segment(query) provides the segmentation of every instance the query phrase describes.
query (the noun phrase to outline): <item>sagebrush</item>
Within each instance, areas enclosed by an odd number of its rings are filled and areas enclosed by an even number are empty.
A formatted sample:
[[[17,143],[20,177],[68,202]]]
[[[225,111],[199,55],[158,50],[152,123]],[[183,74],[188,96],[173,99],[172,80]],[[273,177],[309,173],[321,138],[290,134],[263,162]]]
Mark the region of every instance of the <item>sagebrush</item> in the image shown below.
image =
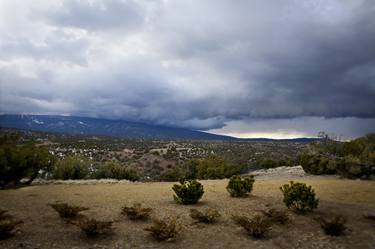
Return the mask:
[[[153,221],[154,224],[152,226],[145,228],[145,230],[150,232],[153,237],[157,240],[161,241],[166,240],[171,240],[175,238],[178,234],[181,228],[177,220],[177,218],[172,218],[167,220],[155,219]]]
[[[193,219],[197,220],[197,222],[208,223],[212,223],[216,221],[221,216],[220,212],[216,209],[212,208],[207,208],[207,209],[200,211],[196,209],[191,209],[190,212],[190,217]]]
[[[197,181],[195,180],[186,180],[182,181],[178,184],[173,185],[172,189],[173,189],[175,193],[174,198],[176,202],[183,204],[193,204],[197,203],[204,193],[203,185]]]
[[[325,218],[321,217],[316,219],[318,221],[325,233],[325,234],[333,236],[339,236],[344,235],[346,230],[347,230],[346,223],[346,219],[344,216],[340,215],[336,215],[331,218]]]
[[[10,211],[6,210],[0,209],[0,221],[1,221],[13,218],[13,216],[7,213]]]
[[[13,216],[9,214],[7,210],[4,210],[0,209],[0,240],[3,240],[11,237],[14,236],[14,233],[18,225],[22,224],[23,222],[19,220],[15,220]]]
[[[59,215],[62,218],[69,219],[78,217],[80,213],[81,212],[89,209],[89,208],[81,206],[69,205],[71,204],[63,203],[56,203],[52,204],[49,204]]]
[[[143,220],[148,219],[151,213],[152,209],[153,208],[145,208],[139,203],[135,203],[132,207],[124,206],[122,209],[122,210],[121,214],[126,215],[127,215],[129,219],[134,220]]]
[[[363,215],[364,218],[370,220],[375,221],[375,214],[367,214]]]
[[[290,218],[288,214],[284,211],[278,210],[274,208],[272,208],[268,210],[262,210],[263,215],[269,218],[271,222],[281,224],[285,224],[289,222],[290,220]]]
[[[257,215],[252,218],[249,218],[245,216],[236,216],[236,215],[232,217],[235,222],[246,230],[248,234],[254,237],[255,238],[263,238],[270,229],[272,224],[271,223],[268,218],[262,215]]]
[[[79,220],[79,221],[75,223],[88,237],[97,237],[97,236],[109,233],[112,229],[112,226],[113,222],[111,221],[101,221],[91,218],[84,218]]]
[[[286,184],[281,187],[280,188],[284,196],[283,200],[286,206],[294,211],[298,213],[304,213],[312,210],[317,208],[319,201],[316,197],[315,190],[310,186],[308,186],[304,183],[295,182],[291,181],[290,184]]]
[[[249,193],[252,191],[254,180],[255,182],[254,177],[253,175],[242,177],[239,175],[235,175],[230,178],[230,179],[228,184],[226,188],[230,195],[230,196],[235,197],[245,197]]]

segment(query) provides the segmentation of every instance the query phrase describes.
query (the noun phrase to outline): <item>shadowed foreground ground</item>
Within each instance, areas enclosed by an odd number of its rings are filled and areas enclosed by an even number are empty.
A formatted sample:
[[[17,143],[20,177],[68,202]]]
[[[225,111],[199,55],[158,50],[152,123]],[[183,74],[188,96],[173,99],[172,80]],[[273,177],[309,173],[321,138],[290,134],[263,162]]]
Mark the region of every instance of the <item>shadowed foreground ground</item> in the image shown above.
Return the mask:
[[[8,210],[16,217],[24,221],[15,237],[0,242],[0,248],[137,248],[281,248],[375,248],[375,224],[363,218],[363,213],[374,212],[375,208],[375,181],[360,181],[318,178],[315,179],[297,179],[313,186],[321,201],[318,209],[314,214],[303,216],[290,213],[293,220],[291,224],[284,226],[274,226],[266,239],[256,240],[250,237],[230,219],[233,214],[255,215],[262,209],[273,207],[285,209],[279,186],[289,181],[284,179],[260,180],[256,181],[252,195],[242,199],[229,197],[225,189],[228,180],[219,180],[201,181],[205,188],[205,193],[200,203],[193,207],[198,208],[212,207],[218,209],[223,215],[218,223],[209,225],[193,224],[188,212],[192,206],[177,205],[173,200],[171,187],[174,183],[133,183],[111,184],[69,185],[52,185],[34,186],[12,190],[0,190],[0,207]],[[46,204],[61,201],[91,207],[85,214],[98,219],[108,219],[115,220],[114,227],[114,232],[111,236],[98,239],[86,239],[81,233],[77,227],[67,224],[59,218],[56,212]],[[120,210],[123,205],[130,205],[136,202],[142,202],[144,206],[153,207],[153,216],[158,217],[177,216],[184,227],[183,231],[174,242],[157,242],[144,230],[151,222],[133,222],[120,215]],[[348,218],[348,231],[345,237],[332,237],[325,235],[312,217],[331,213],[342,214]]]

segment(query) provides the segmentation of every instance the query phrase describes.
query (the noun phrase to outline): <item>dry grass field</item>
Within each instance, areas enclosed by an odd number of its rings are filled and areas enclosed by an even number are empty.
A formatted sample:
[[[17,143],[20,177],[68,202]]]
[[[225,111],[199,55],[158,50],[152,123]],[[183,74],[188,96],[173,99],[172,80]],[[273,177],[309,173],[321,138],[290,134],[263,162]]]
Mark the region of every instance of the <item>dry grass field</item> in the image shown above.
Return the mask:
[[[12,215],[24,221],[14,237],[0,242],[0,248],[125,248],[266,248],[320,248],[324,249],[335,248],[375,248],[375,222],[362,218],[364,213],[375,212],[375,181],[328,179],[319,177],[298,180],[313,186],[320,200],[319,208],[312,214],[298,215],[288,211],[292,219],[292,223],[285,225],[274,225],[265,239],[255,239],[247,235],[242,228],[235,224],[231,218],[233,214],[252,216],[265,209],[273,207],[285,210],[279,186],[289,181],[282,179],[256,180],[251,196],[244,198],[231,198],[226,191],[227,180],[215,180],[201,181],[204,185],[205,193],[199,204],[192,206],[197,209],[209,207],[218,209],[222,215],[218,222],[213,224],[195,224],[189,216],[190,205],[184,206],[174,202],[171,187],[174,183],[136,183],[73,185],[42,185],[10,190],[0,190],[0,208],[9,210]],[[119,214],[123,205],[131,205],[136,202],[141,202],[144,206],[153,208],[152,217],[178,217],[183,229],[174,242],[156,242],[144,228],[150,225],[152,221],[132,221]],[[95,239],[87,239],[77,227],[63,221],[48,204],[58,201],[85,206],[91,208],[83,213],[92,218],[115,221],[112,234]],[[347,217],[348,234],[341,237],[332,237],[325,234],[313,217],[322,216],[329,216],[333,214],[341,214]]]

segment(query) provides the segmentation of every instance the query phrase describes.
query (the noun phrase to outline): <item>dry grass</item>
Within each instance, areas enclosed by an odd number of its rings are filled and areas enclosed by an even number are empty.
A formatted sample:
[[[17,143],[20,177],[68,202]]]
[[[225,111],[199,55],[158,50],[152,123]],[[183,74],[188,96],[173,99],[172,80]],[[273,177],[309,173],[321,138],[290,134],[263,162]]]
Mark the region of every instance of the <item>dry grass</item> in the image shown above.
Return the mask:
[[[334,216],[330,218],[326,218],[322,217],[315,219],[318,221],[325,233],[325,234],[333,236],[339,236],[344,235],[347,228],[346,225],[346,219],[344,216],[340,215],[334,215]]]
[[[126,215],[127,215],[129,219],[134,220],[144,220],[148,219],[151,213],[152,209],[153,208],[143,208],[141,204],[139,203],[134,203],[132,207],[124,206],[122,209],[122,210],[121,214]]]
[[[175,239],[181,228],[177,221],[177,218],[172,218],[167,220],[155,219],[153,221],[154,224],[152,226],[145,228],[145,230],[150,232],[155,239],[161,241],[167,240],[169,241]]]
[[[84,218],[80,220],[75,224],[89,237],[96,237],[100,235],[107,234],[111,231],[112,223],[114,222],[110,221],[100,221],[95,219],[89,218]]]
[[[269,219],[262,215],[257,215],[251,218],[249,218],[245,216],[241,216],[233,215],[233,220],[247,231],[247,233],[255,238],[263,238],[270,229],[272,224],[271,223]]]
[[[225,188],[229,180],[214,180],[200,181],[204,186],[205,192],[204,196],[194,208],[201,210],[207,208],[216,208],[221,214],[220,221],[211,226],[191,225],[190,206],[178,205],[173,199],[172,183],[125,183],[113,184],[57,185],[33,186],[18,189],[0,190],[1,208],[12,210],[15,216],[24,221],[21,232],[7,240],[0,241],[0,248],[16,249],[20,243],[28,243],[27,249],[37,247],[41,249],[88,248],[94,248],[87,241],[77,238],[77,228],[68,224],[57,218],[56,213],[47,203],[64,202],[91,208],[83,213],[89,217],[99,217],[103,220],[116,220],[124,203],[142,203],[142,206],[153,208],[152,213],[155,217],[179,217],[179,222],[184,228],[183,232],[174,243],[165,243],[161,244],[154,240],[144,229],[148,224],[122,219],[114,225],[115,233],[94,241],[98,248],[165,248],[169,249],[180,248],[198,249],[205,248],[262,248],[266,249],[279,248],[283,249],[294,248],[310,249],[317,248],[349,248],[354,249],[371,248],[375,243],[374,224],[361,217],[363,213],[372,213],[375,206],[375,181],[369,181],[330,179],[317,177],[304,179],[286,179],[258,180],[254,183],[252,195],[247,198],[231,198]],[[233,214],[254,214],[261,210],[266,210],[271,207],[281,210],[285,208],[279,188],[282,184],[288,183],[290,180],[298,180],[313,186],[320,201],[317,213],[328,213],[333,210],[338,213],[345,215],[348,219],[348,226],[351,232],[339,239],[330,237],[321,232],[320,225],[309,217],[290,214],[294,224],[288,226],[273,226],[267,240],[252,240],[247,236],[243,236],[243,229],[234,223],[231,218]]]
[[[87,210],[89,209],[86,207],[80,206],[70,205],[66,203],[56,203],[54,204],[49,204],[59,215],[62,218],[69,219],[78,217],[80,212]]]
[[[290,221],[290,218],[287,212],[275,209],[276,208],[273,208],[265,211],[263,210],[260,212],[264,213],[262,214],[269,218],[272,223],[276,223],[284,225]]]
[[[207,223],[212,223],[216,222],[219,217],[221,216],[220,212],[216,209],[212,208],[207,208],[207,209],[200,211],[196,209],[191,209],[190,212],[190,217],[198,222]]]

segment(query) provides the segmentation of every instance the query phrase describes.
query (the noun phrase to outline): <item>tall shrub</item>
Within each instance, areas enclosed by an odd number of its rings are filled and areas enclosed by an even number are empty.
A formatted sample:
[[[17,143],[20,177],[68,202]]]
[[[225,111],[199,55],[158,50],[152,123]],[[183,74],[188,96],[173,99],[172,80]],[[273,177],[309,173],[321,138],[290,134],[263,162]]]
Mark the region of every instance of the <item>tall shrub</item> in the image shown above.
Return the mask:
[[[58,179],[66,180],[71,179],[83,179],[88,177],[90,164],[89,161],[83,158],[76,156],[69,156],[62,160],[58,161],[55,165],[53,172],[53,178]]]

